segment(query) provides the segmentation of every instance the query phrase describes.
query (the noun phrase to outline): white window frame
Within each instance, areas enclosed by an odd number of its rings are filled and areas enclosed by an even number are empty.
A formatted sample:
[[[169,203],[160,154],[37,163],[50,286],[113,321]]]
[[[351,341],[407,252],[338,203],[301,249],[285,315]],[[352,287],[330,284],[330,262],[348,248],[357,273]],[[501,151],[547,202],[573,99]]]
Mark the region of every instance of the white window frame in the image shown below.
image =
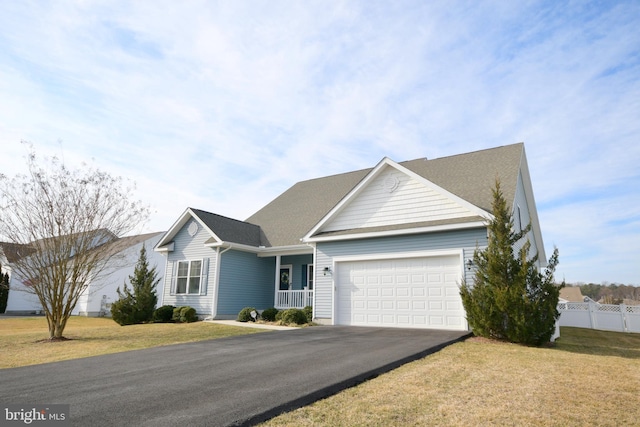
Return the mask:
[[[307,278],[306,289],[309,290],[313,290],[314,288],[314,264],[308,264],[307,267]]]
[[[177,266],[175,278],[176,281],[175,292],[176,295],[200,295],[201,288],[202,284],[203,270],[203,261],[199,259],[194,260],[182,260],[177,262],[176,266]],[[199,262],[200,264],[200,270],[198,276],[192,276],[192,263]],[[198,277],[198,285],[197,292],[190,292],[191,287],[190,284],[191,279],[196,278],[194,277]],[[188,263],[187,272],[187,276],[179,276],[180,264],[182,263]],[[185,292],[179,292],[179,282],[180,278],[186,279],[185,288]]]

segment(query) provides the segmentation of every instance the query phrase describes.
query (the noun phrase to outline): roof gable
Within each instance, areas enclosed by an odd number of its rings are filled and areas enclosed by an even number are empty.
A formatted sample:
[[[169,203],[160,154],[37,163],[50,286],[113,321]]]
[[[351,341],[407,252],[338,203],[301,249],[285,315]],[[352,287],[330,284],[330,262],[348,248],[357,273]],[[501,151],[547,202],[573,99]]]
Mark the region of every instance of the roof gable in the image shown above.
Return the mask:
[[[464,200],[388,158],[384,158],[333,210],[308,233],[307,238],[315,234],[347,230],[365,229],[372,230],[397,230],[403,228],[402,225],[411,226],[420,223],[435,223],[445,226],[448,222],[459,224],[464,217],[476,223],[479,217],[488,218],[490,214]]]
[[[423,184],[439,187],[439,191],[458,201],[472,205],[485,213],[475,218],[476,222],[481,220],[487,212],[491,212],[493,199],[492,192],[496,178],[500,179],[504,197],[512,205],[515,196],[518,177],[524,153],[524,143],[510,145],[457,155],[429,160],[424,158],[398,163],[388,160],[415,179],[424,178]],[[319,224],[329,217],[337,208],[376,168],[371,168],[357,171],[299,182],[247,219],[247,222],[259,225],[264,233],[266,246],[283,246],[300,244],[300,240],[311,235],[320,229]],[[398,230],[412,226],[408,224],[399,226],[373,227],[377,229]],[[460,218],[450,218],[444,221],[430,221],[443,227],[446,222],[461,222]],[[425,221],[421,220],[419,225],[424,227]]]
[[[211,237],[207,243],[210,244],[221,244],[225,242],[229,242],[258,247],[263,245],[263,236],[259,226],[197,209],[191,208],[187,208],[185,211],[160,240],[156,246],[155,250],[171,250],[170,246],[177,233],[192,219],[205,229]]]

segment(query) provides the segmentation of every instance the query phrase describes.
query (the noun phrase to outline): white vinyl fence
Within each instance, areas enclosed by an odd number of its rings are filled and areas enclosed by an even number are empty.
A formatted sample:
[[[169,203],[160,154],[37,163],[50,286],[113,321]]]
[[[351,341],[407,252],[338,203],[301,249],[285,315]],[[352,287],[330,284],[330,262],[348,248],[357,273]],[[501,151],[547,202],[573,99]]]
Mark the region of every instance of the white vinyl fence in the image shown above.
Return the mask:
[[[559,326],[566,326],[624,332],[633,332],[640,333],[640,306],[635,306],[603,304],[599,304],[591,302],[577,303],[568,302],[558,304],[558,311],[561,313],[559,321]]]

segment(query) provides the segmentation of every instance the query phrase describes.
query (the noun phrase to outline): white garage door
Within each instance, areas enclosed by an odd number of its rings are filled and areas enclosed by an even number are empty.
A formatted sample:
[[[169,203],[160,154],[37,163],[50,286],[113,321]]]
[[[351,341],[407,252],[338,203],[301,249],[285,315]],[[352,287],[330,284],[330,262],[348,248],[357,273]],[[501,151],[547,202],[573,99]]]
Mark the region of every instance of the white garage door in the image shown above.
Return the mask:
[[[460,256],[437,256],[429,257],[341,262],[336,265],[337,273],[337,323],[348,325],[467,330],[467,325],[458,287],[461,277]]]

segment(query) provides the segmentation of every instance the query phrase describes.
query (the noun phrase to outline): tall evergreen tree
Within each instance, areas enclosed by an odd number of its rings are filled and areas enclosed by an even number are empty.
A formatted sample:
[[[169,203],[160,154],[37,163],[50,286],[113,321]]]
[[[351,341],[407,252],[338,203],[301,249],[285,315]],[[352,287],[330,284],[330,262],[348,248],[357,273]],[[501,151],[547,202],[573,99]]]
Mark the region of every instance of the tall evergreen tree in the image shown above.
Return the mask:
[[[117,290],[119,299],[112,304],[111,310],[113,319],[118,323],[122,325],[141,323],[151,321],[157,302],[156,287],[160,280],[157,277],[156,267],[149,269],[149,265],[146,253],[146,249],[143,244],[133,275],[129,276],[131,290],[125,282],[123,291]]]
[[[531,345],[540,345],[550,340],[555,330],[555,323],[559,315],[557,307],[561,287],[555,284],[553,275],[558,262],[558,251],[556,247],[544,274],[537,269],[538,254],[528,257],[532,246],[527,239],[515,254],[514,249],[531,229],[531,222],[522,231],[514,232],[514,222],[502,193],[500,182],[496,179],[492,209],[494,218],[488,223],[489,236],[487,249],[481,250],[477,249],[474,254],[474,263],[476,267],[474,283],[462,283],[461,294],[468,321],[475,335]]]

